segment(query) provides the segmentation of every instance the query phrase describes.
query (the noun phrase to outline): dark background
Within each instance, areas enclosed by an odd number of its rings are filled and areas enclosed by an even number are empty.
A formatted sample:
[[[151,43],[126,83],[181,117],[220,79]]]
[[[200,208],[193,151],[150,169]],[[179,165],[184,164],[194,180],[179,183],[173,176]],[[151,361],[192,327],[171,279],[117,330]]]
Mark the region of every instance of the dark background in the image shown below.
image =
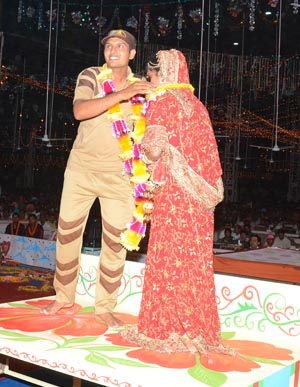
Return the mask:
[[[0,29],[4,36],[0,85],[0,183],[3,190],[15,190],[34,189],[61,192],[64,167],[78,127],[72,113],[72,99],[74,86],[78,73],[87,66],[102,64],[102,48],[98,41],[111,29],[124,28],[135,34],[138,41],[138,52],[132,67],[137,73],[144,74],[145,63],[151,54],[162,48],[178,48],[186,54],[195,91],[209,110],[217,137],[223,168],[226,162],[236,163],[237,200],[287,201],[291,155],[299,152],[299,59],[300,13],[296,12],[289,1],[283,1],[280,14],[280,2],[266,0],[255,1],[253,30],[251,32],[251,1],[236,0],[205,0],[203,31],[201,35],[203,11],[199,18],[202,1],[117,1],[77,1],[1,0],[0,5]],[[230,66],[231,62],[248,61],[250,69],[252,64],[263,62],[265,57],[271,86],[262,88],[251,88],[251,73],[243,73]],[[207,52],[225,56],[222,70],[209,85],[206,81],[206,70],[202,71],[200,80],[201,59],[205,63]],[[288,62],[289,68],[289,77],[295,77],[295,87],[284,94],[283,89],[287,72],[280,74],[279,98],[276,102],[276,67],[280,58],[280,72]],[[292,145],[291,149],[272,152],[268,149],[251,147],[259,145],[269,147],[274,144],[274,136],[276,103],[278,112],[278,139],[280,147]],[[52,140],[51,147],[37,138],[43,136],[45,130],[54,138],[71,138],[64,141]],[[149,13],[149,40],[145,41],[145,17]],[[235,145],[233,155],[228,158],[225,151],[230,143]],[[181,40],[178,37],[178,16],[182,12]],[[215,36],[216,18],[215,7],[219,3],[219,19]],[[237,147],[241,161],[235,161]],[[231,104],[235,105],[234,113],[230,115]],[[51,3],[53,19],[50,24]],[[299,198],[288,198],[293,201]]]

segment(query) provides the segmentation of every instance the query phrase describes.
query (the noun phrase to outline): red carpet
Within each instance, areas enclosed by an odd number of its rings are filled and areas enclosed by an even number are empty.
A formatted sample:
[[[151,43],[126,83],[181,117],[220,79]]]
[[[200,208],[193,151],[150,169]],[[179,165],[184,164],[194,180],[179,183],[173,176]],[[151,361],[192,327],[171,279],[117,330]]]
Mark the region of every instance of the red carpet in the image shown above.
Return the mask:
[[[49,269],[39,268],[30,266],[30,267],[19,264],[15,266],[4,264],[0,264],[0,303],[3,303],[21,300],[50,296],[55,294],[53,287],[53,280],[54,272]]]

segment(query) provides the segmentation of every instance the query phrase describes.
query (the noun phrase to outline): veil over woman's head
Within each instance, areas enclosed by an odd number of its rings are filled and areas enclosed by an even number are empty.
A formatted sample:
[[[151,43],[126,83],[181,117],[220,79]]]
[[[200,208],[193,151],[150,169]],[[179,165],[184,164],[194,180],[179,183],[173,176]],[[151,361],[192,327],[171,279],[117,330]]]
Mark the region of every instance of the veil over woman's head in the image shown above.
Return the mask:
[[[185,83],[189,84],[189,75],[188,68],[185,57],[180,51],[173,49],[169,50],[162,50],[157,53],[157,57],[159,61],[160,68],[162,80],[161,78],[161,83]]]

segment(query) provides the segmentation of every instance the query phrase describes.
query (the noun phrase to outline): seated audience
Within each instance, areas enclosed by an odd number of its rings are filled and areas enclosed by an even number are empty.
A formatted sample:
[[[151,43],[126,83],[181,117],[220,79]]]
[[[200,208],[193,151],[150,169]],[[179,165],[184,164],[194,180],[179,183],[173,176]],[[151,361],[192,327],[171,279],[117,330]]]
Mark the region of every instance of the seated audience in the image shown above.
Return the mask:
[[[243,229],[246,233],[247,236],[250,240],[250,236],[252,235],[251,227],[250,223],[244,223]]]
[[[223,245],[227,245],[234,244],[234,241],[231,234],[232,234],[231,228],[227,228],[225,229],[225,233],[224,237],[219,240],[222,244]]]
[[[248,249],[250,245],[249,243],[249,239],[245,230],[242,229],[240,233],[240,237],[237,242],[238,242],[238,245],[243,249]]]
[[[239,240],[240,236],[240,232],[242,228],[240,224],[235,224],[234,228],[232,232],[232,237],[235,241]]]
[[[274,242],[273,247],[276,247],[284,249],[290,249],[291,247],[291,243],[290,239],[285,236],[285,232],[283,229],[279,229],[275,238]]]
[[[14,212],[12,216],[12,222],[9,224],[7,226],[5,230],[5,234],[16,235],[20,236],[24,236],[25,234],[25,226],[20,221],[18,212]]]
[[[4,220],[10,220],[11,218],[11,211],[8,207],[4,207],[6,208],[3,208],[1,219]]]
[[[249,240],[249,249],[252,250],[253,250],[261,248],[261,240],[260,236],[256,234],[252,234]]]
[[[26,227],[25,232],[25,236],[39,239],[43,239],[44,233],[44,231],[42,225],[38,222],[37,217],[35,214],[30,214],[28,218],[28,224]]]
[[[225,237],[225,233],[227,229],[230,229],[231,231],[231,224],[230,222],[226,222],[223,227],[220,231],[218,235],[218,237],[219,241]]]
[[[266,243],[265,241],[264,247],[270,248],[273,247],[274,243],[274,240],[275,238],[273,234],[269,234],[266,238]]]

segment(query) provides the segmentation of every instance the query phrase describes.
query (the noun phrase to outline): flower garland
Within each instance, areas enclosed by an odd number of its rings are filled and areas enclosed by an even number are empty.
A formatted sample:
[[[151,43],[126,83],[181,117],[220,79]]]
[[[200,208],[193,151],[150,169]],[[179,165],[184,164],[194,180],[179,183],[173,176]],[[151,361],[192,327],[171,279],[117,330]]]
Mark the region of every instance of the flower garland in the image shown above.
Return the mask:
[[[27,228],[27,232],[29,235],[29,236],[33,237],[36,233],[38,226],[38,222],[35,222],[34,226],[32,228],[32,225],[28,224]]]
[[[11,223],[10,227],[11,231],[11,235],[19,235],[20,222],[17,222],[16,228],[14,224],[15,223]]]
[[[133,191],[136,207],[132,218],[125,231],[121,233],[121,243],[128,251],[138,250],[141,239],[145,236],[146,226],[150,219],[153,206],[153,200],[155,187],[149,179],[151,177],[146,164],[141,157],[141,142],[145,132],[146,126],[145,116],[148,105],[145,98],[138,95],[130,100],[133,113],[132,118],[134,125],[134,131],[130,131],[124,118],[124,114],[119,103],[108,109],[108,117],[112,124],[112,135],[119,140],[121,150],[120,157],[124,163],[124,170],[131,175],[130,180],[133,185]],[[101,82],[103,96],[116,91],[112,78],[112,71],[104,63],[101,73],[97,76],[97,80]],[[155,94],[147,97],[147,101],[152,100],[163,93],[168,89],[173,88],[188,88],[193,91],[195,89],[189,84],[166,84],[158,87]],[[128,78],[128,82],[131,83],[140,80],[131,73]]]
[[[108,117],[112,124],[112,135],[119,140],[121,150],[120,157],[124,163],[124,168],[125,172],[131,175],[130,180],[133,185],[133,190],[136,207],[131,222],[127,225],[127,229],[121,233],[121,243],[128,251],[138,250],[141,239],[145,236],[146,226],[150,219],[150,213],[152,206],[151,199],[146,192],[147,188],[147,182],[150,176],[145,163],[141,158],[141,142],[144,135],[146,126],[145,119],[146,108],[147,104],[144,97],[136,96],[130,100],[133,113],[132,118],[134,125],[134,131],[130,131],[124,118],[124,113],[119,102],[108,110]],[[101,73],[96,77],[101,84],[103,95],[106,95],[116,91],[112,78],[112,72],[104,63]],[[139,80],[130,74],[127,82],[132,83]]]

